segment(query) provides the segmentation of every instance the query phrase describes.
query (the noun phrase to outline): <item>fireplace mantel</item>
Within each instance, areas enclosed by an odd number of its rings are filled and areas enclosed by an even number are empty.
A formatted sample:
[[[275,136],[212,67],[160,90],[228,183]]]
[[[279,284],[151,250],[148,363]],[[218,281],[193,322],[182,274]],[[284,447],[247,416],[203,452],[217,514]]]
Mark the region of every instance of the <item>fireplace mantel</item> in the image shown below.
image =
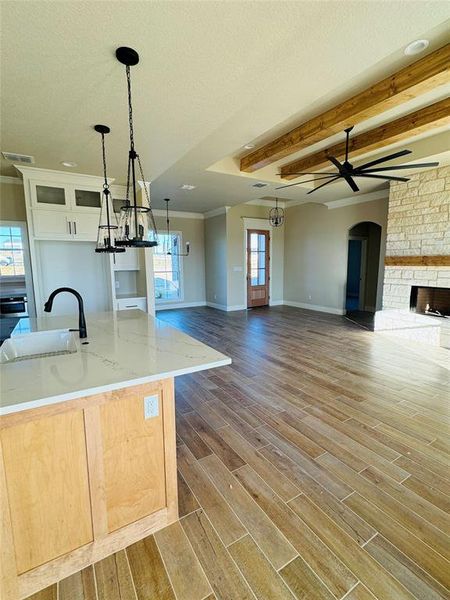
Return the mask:
[[[406,256],[385,256],[385,266],[399,266],[403,267],[422,266],[450,266],[450,255],[413,256]]]

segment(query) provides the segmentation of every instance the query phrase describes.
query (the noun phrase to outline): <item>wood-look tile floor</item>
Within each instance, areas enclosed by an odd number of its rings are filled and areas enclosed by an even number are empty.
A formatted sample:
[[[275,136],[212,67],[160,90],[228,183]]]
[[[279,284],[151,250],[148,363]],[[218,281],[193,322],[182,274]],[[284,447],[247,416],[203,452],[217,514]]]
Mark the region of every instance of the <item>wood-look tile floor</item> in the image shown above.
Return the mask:
[[[449,372],[445,367],[445,351],[430,351],[430,358],[380,335],[367,332],[338,317],[283,307],[228,314],[206,308],[161,312],[159,317],[234,358],[232,366],[181,377],[176,381],[180,521],[35,595],[32,600],[212,600],[278,599],[331,600],[393,600],[450,598],[449,534]]]

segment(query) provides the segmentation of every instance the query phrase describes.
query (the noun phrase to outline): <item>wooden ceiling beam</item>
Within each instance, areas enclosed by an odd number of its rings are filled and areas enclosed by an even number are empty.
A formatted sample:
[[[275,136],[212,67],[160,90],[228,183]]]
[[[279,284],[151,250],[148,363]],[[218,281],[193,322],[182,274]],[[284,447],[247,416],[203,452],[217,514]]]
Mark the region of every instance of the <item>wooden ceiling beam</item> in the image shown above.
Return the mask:
[[[440,101],[354,137],[350,138],[349,151],[349,158],[354,159],[360,155],[373,151],[438,127],[450,125],[450,97]],[[327,157],[332,156],[339,159],[345,157],[345,141],[301,158],[283,166],[280,173],[282,179],[292,180],[300,176],[291,173],[315,171],[332,166]]]
[[[357,124],[416,97],[438,86],[450,81],[450,43],[437,50],[325,112],[313,118],[243,157],[240,162],[240,171],[253,172],[259,169],[343,130],[347,127]]]

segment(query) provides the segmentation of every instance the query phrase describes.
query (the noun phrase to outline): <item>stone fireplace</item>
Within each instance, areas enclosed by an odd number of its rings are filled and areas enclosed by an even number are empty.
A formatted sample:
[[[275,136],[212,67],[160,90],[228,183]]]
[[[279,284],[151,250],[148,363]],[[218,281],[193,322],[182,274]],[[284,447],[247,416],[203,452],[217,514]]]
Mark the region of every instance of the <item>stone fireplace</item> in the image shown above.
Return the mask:
[[[449,218],[450,196],[450,167],[443,167],[414,174],[408,183],[392,183],[390,187],[383,296],[383,310],[375,314],[375,329],[420,342],[450,347],[450,318],[437,317],[426,310],[427,303],[432,310],[436,305],[439,312],[448,311],[450,291],[450,222]]]
[[[416,313],[441,318],[450,317],[450,288],[444,288],[412,285],[411,289],[410,302],[410,311]]]

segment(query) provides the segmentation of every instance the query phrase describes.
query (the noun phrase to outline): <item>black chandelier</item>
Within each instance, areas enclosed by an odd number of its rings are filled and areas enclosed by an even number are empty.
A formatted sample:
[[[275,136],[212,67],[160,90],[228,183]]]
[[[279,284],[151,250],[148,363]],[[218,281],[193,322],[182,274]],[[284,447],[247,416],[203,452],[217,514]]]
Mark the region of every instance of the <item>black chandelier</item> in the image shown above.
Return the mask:
[[[107,178],[106,156],[105,145],[105,134],[110,133],[110,127],[99,124],[94,126],[94,130],[101,134],[103,171],[104,177],[99,225],[98,230],[97,242],[95,252],[102,253],[109,253],[124,252],[125,248],[116,246],[116,239],[118,232],[118,226],[116,216],[113,209],[113,202]]]
[[[275,207],[271,208],[269,212],[269,222],[272,227],[279,227],[283,225],[285,217],[283,209],[278,207],[278,198],[276,198],[276,202]]]
[[[171,240],[169,214],[169,207],[168,209],[170,199],[166,198],[165,200],[166,204],[166,215],[167,237],[168,243],[169,245],[166,254],[173,256],[189,256],[190,250],[190,243],[186,241],[186,250],[184,253],[178,251],[177,244],[177,236],[174,237],[173,244],[172,246]]]
[[[139,63],[139,55],[134,49],[126,47],[119,47],[116,51],[116,57],[118,61],[125,65],[127,82],[130,148],[128,156],[126,195],[125,205],[120,208],[119,229],[119,234],[116,245],[126,247],[152,247],[158,245],[156,225],[151,207],[149,190],[146,184],[139,155],[135,150],[132,105],[130,67]],[[138,204],[137,196],[136,163],[142,180],[145,198]],[[131,189],[131,200],[130,197],[130,187]]]

